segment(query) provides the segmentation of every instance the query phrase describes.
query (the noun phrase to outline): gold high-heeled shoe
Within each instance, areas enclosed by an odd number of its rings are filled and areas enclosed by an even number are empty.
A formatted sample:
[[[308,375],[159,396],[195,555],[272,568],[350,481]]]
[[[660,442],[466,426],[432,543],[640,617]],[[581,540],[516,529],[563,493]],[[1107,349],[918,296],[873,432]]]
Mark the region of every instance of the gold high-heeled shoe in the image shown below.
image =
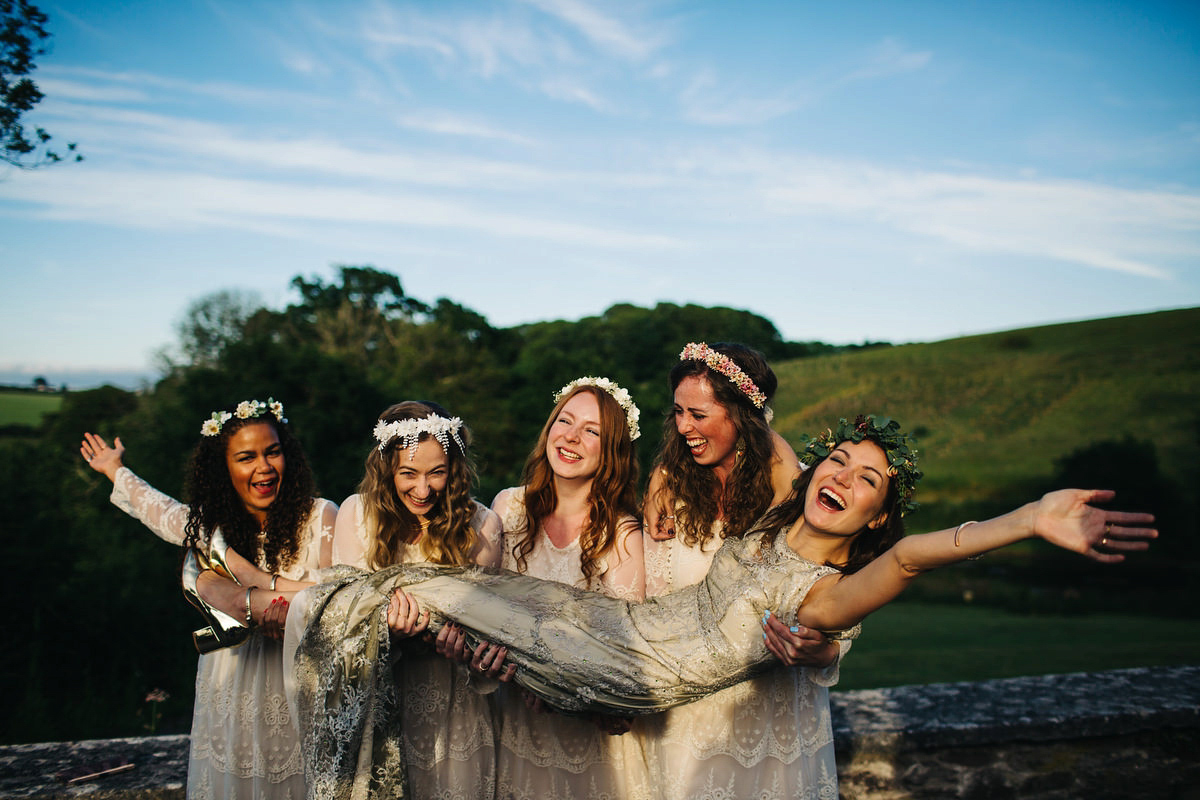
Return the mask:
[[[201,653],[208,653],[221,648],[238,646],[248,638],[250,630],[244,623],[211,606],[200,597],[197,590],[197,579],[203,570],[197,553],[194,548],[189,548],[184,561],[181,580],[184,596],[201,614],[210,625],[193,633],[193,640],[197,650]]]
[[[212,569],[218,574],[233,581],[238,585],[242,585],[227,564],[227,553],[229,547],[219,527],[210,535],[207,557],[208,568]]]

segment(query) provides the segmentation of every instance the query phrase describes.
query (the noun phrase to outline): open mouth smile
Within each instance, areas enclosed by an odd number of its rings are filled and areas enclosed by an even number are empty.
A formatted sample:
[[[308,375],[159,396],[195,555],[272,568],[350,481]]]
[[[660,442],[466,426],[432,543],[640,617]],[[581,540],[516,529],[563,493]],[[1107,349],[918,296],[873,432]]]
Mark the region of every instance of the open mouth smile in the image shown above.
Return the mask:
[[[842,497],[828,488],[823,487],[818,491],[817,500],[818,504],[827,511],[836,512],[840,512],[846,510],[846,502]]]

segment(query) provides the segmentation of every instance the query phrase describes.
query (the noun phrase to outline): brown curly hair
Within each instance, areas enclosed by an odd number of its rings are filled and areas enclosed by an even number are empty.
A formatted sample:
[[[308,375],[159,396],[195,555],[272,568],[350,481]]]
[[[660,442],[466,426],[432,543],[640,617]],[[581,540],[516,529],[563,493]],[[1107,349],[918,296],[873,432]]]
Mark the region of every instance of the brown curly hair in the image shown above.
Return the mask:
[[[202,436],[190,457],[185,480],[184,495],[190,507],[185,530],[185,547],[196,547],[207,543],[212,531],[220,529],[226,541],[236,552],[271,572],[277,572],[293,564],[299,554],[302,530],[310,517],[314,504],[315,482],[303,449],[286,424],[279,421],[270,413],[241,420],[235,416],[228,420],[216,436]],[[229,438],[244,426],[264,423],[271,426],[279,439],[284,458],[284,468],[277,497],[268,508],[266,526],[262,530],[232,485],[226,459]],[[230,406],[224,410],[232,413],[236,407]]]
[[[402,461],[408,458],[408,451],[399,446],[403,439],[393,438],[381,452],[378,446],[372,447],[366,459],[364,476],[358,488],[367,529],[372,532],[367,558],[371,569],[379,569],[398,562],[402,544],[417,541],[421,534],[420,522],[406,507],[396,492],[394,476]],[[477,508],[470,493],[477,479],[475,466],[470,453],[470,433],[464,425],[457,433],[467,449],[461,452],[452,438],[447,449],[448,471],[447,482],[428,518],[430,524],[419,544],[422,552],[431,563],[458,566],[470,564],[479,540],[479,534],[471,525]],[[423,419],[436,415],[450,420],[451,416],[440,404],[428,401],[405,401],[391,406],[379,416],[379,421],[388,423],[409,419]],[[418,441],[437,440],[427,433],[422,433]]]
[[[905,535],[905,526],[903,516],[905,501],[898,489],[897,482],[888,477],[888,485],[882,506],[887,515],[883,524],[875,528],[864,526],[856,535],[850,546],[847,562],[840,564],[829,562],[827,566],[833,567],[846,574],[854,573],[889,549]],[[781,503],[767,512],[754,526],[754,531],[765,531],[763,539],[765,548],[773,542],[777,533],[784,531],[803,515],[806,493],[816,469],[815,463],[798,477],[791,492]]]
[[[624,410],[608,392],[594,386],[579,386],[559,399],[542,429],[536,444],[526,460],[522,481],[525,488],[525,519],[523,527],[518,530],[512,553],[517,562],[519,572],[525,572],[527,557],[535,547],[537,530],[556,508],[558,500],[552,470],[546,452],[551,429],[567,402],[582,391],[596,396],[600,411],[601,447],[600,465],[594,477],[590,491],[588,520],[579,537],[581,552],[581,572],[590,588],[601,576],[599,563],[603,555],[616,543],[619,520],[627,516],[637,517],[636,492],[638,465]]]
[[[664,490],[654,500],[659,515],[675,514],[675,529],[687,546],[702,546],[714,536],[713,525],[718,518],[723,519],[722,537],[741,537],[770,505],[774,495],[771,470],[774,454],[773,437],[763,409],[755,406],[748,397],[725,377],[698,360],[682,360],[670,370],[669,381],[672,395],[686,377],[698,377],[708,382],[716,399],[726,411],[738,434],[739,456],[723,488],[713,469],[696,463],[676,427],[674,409],[667,414],[655,467],[664,471]],[[743,345],[719,342],[710,345],[711,349],[732,359],[771,401],[779,381],[761,353]],[[671,497],[677,504],[673,510],[667,507]]]

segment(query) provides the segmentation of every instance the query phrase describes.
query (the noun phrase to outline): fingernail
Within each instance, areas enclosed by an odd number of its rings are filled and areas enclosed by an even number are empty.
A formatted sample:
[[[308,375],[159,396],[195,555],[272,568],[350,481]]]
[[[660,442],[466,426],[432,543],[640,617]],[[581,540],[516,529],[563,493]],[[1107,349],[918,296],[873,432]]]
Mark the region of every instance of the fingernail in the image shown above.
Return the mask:
[[[767,622],[771,612],[768,609],[766,612],[765,610],[763,615],[762,620],[764,624]]]
[[[793,626],[788,629],[793,633],[797,633],[799,632],[799,628],[797,626]]]

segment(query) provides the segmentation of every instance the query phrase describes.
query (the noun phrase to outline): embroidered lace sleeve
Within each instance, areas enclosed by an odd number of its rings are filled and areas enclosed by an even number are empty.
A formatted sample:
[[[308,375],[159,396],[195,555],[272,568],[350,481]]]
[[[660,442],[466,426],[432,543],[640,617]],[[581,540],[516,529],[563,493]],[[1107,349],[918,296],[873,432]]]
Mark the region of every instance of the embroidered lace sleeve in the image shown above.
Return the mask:
[[[129,468],[121,466],[115,474],[110,501],[123,511],[141,522],[160,538],[175,545],[182,545],[185,538],[185,527],[189,512],[188,506],[155,489],[132,472]]]

